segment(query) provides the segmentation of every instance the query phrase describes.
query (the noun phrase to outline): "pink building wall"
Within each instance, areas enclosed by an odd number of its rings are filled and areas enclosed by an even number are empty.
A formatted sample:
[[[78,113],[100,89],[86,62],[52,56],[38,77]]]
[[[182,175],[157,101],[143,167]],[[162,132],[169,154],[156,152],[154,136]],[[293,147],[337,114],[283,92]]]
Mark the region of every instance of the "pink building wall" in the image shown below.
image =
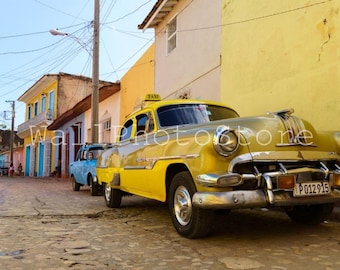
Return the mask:
[[[18,147],[13,149],[13,164],[15,169],[15,173],[19,172],[18,171],[18,167],[21,162],[22,167],[23,165],[24,167],[24,147],[22,146]],[[4,151],[5,158],[5,162],[8,162],[9,165],[10,159],[10,151],[6,151],[5,153]],[[22,172],[24,169],[23,167]]]

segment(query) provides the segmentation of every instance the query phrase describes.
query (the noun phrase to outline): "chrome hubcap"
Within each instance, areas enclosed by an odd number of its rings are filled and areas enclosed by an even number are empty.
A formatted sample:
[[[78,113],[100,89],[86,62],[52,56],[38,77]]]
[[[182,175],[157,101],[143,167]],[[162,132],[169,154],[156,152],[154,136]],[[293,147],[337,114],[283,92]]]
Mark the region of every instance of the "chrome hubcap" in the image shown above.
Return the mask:
[[[90,189],[92,192],[93,188],[93,182],[91,178],[90,180]]]
[[[111,187],[110,186],[106,184],[105,187],[105,197],[108,202],[110,200],[111,192]]]
[[[183,186],[179,186],[176,190],[175,194],[174,195],[174,211],[177,221],[183,226],[185,226],[190,222],[192,213],[192,203],[190,195],[188,190]]]

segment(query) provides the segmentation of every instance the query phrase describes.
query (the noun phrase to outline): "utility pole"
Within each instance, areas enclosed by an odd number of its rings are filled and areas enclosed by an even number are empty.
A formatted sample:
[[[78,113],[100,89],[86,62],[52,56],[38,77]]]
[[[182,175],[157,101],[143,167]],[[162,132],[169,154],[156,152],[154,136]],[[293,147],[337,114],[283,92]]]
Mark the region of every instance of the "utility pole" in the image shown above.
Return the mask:
[[[98,143],[98,131],[99,119],[98,115],[99,93],[99,38],[99,0],[95,0],[94,9],[93,33],[93,57],[92,62],[93,60],[92,67],[92,84],[93,88],[91,101],[92,105],[92,120],[91,124],[92,138],[92,143]]]
[[[5,101],[11,103],[12,109],[11,125],[10,142],[10,163],[13,163],[13,151],[14,135],[14,126],[15,110],[15,101],[6,100],[8,101]]]
[[[92,84],[91,107],[92,112],[91,125],[91,137],[92,143],[97,143],[99,142],[98,138],[99,122],[98,110],[99,102],[99,19],[99,15],[100,5],[99,0],[94,0],[94,9],[93,32],[93,51],[92,56],[87,48],[86,44],[76,37],[70,34],[58,31],[59,30],[50,30],[51,35],[55,35],[68,36],[80,44],[92,57]]]

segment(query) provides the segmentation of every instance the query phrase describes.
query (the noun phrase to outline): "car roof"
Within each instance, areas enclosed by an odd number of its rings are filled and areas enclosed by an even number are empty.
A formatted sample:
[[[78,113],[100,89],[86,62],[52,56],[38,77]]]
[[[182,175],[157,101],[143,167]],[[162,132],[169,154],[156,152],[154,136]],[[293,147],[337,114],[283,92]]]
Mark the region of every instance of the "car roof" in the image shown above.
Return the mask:
[[[99,143],[88,143],[82,146],[84,148],[102,148],[107,144]]]
[[[154,111],[160,107],[166,106],[166,105],[187,104],[205,104],[219,106],[229,108],[229,109],[234,111],[237,113],[234,109],[230,107],[223,103],[208,100],[204,100],[184,99],[173,99],[169,100],[164,100],[149,102],[148,101],[142,104],[141,108],[138,109],[126,116],[125,120],[131,118],[136,115],[140,114],[141,112],[149,110],[153,110]]]

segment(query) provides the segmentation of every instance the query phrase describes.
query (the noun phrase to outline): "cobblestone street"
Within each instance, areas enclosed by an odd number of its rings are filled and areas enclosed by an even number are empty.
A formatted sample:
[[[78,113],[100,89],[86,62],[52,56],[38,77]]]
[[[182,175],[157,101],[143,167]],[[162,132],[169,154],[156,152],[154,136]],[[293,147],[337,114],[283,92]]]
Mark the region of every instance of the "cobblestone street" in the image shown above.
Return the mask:
[[[102,196],[94,197],[90,196],[88,188],[83,188],[78,192],[72,191],[70,181],[63,179],[55,179],[51,178],[39,179],[19,177],[0,177],[0,218],[1,222],[0,249],[0,269],[7,269],[218,269],[314,269],[334,270],[340,268],[340,227],[337,220],[330,220],[317,227],[310,227],[294,224],[284,213],[277,211],[251,210],[234,211],[227,215],[217,215],[216,226],[211,236],[202,239],[190,240],[179,236],[173,229],[166,204],[160,203],[136,197],[123,197],[122,209],[110,209],[106,207]]]

